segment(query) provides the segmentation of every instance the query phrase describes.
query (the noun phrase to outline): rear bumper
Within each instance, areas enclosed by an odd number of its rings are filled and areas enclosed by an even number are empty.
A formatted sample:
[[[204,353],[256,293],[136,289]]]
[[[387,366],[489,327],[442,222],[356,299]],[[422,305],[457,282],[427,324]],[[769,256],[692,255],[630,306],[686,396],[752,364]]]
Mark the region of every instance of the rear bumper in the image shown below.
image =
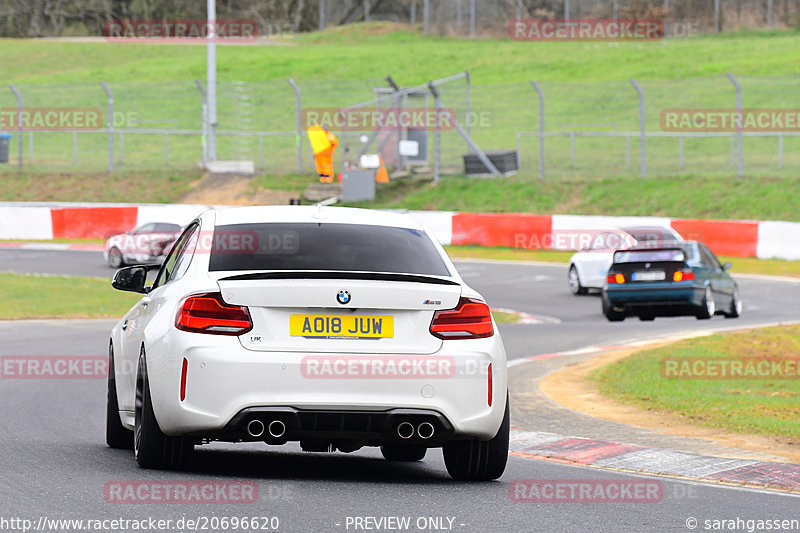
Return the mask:
[[[190,435],[209,438],[243,435],[242,423],[254,417],[278,416],[287,426],[287,437],[297,440],[325,434],[324,425],[314,428],[305,421],[305,415],[311,413],[343,417],[336,431],[352,432],[349,438],[394,440],[393,413],[411,409],[434,419],[437,432],[450,438],[474,437],[488,439],[494,437],[503,419],[507,388],[507,369],[505,353],[499,335],[488,338],[465,341],[445,341],[437,354],[407,356],[411,360],[428,359],[449,361],[452,370],[425,376],[401,376],[355,377],[344,375],[308,376],[307,358],[316,354],[292,352],[256,352],[244,349],[236,337],[218,337],[174,330],[147,351],[147,362],[155,415],[162,430],[169,435]],[[181,365],[184,357],[187,361],[186,398],[180,402]],[[359,415],[370,414],[372,422],[360,429]],[[489,405],[489,364],[491,368],[491,405]],[[361,356],[342,354],[343,359]]]
[[[653,284],[653,286],[644,286],[632,287],[627,285],[620,287],[605,287],[603,293],[604,303],[616,311],[634,315],[642,313],[656,314],[662,316],[678,316],[694,312],[703,306],[705,291],[705,287],[697,285],[672,283],[673,284]]]
[[[239,412],[215,437],[220,440],[231,441],[265,441],[272,444],[280,444],[290,441],[322,441],[327,442],[358,441],[366,445],[378,445],[389,443],[434,447],[454,438],[454,428],[445,416],[436,411],[419,409],[394,409],[383,411],[333,410],[313,410],[281,406],[248,408]],[[280,421],[279,430],[272,430],[272,423]],[[420,432],[422,424],[430,424],[430,435],[427,428]],[[405,423],[411,424],[405,428],[410,434],[398,429]],[[248,428],[255,421],[257,425],[252,431]]]

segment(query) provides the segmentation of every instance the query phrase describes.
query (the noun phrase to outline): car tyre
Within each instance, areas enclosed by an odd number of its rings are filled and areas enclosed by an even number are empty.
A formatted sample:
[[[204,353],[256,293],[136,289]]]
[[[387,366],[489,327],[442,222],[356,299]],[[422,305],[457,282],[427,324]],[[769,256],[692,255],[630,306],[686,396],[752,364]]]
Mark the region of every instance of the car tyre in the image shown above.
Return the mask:
[[[401,461],[408,462],[419,461],[423,459],[427,452],[427,448],[418,446],[406,446],[400,445],[389,444],[381,446],[381,453],[386,460],[393,461]]]
[[[136,461],[142,468],[153,469],[181,469],[187,467],[190,461],[193,448],[193,442],[187,438],[166,436],[161,430],[154,414],[146,366],[144,350],[142,350],[139,360],[136,385],[135,425],[134,434],[134,448]]]
[[[588,293],[588,289],[581,284],[580,278],[576,268],[573,264],[568,271],[568,285],[572,294],[577,295],[585,295]]]
[[[609,321],[614,322],[622,322],[625,318],[625,314],[621,312],[615,311],[611,305],[604,299],[602,303],[602,311],[604,315]]]
[[[447,471],[454,480],[487,481],[498,479],[504,472],[508,457],[510,424],[509,415],[509,404],[507,395],[504,417],[496,436],[490,440],[486,441],[475,439],[446,442],[443,447],[443,455]]]
[[[710,286],[706,286],[703,301],[701,307],[698,312],[696,318],[700,320],[710,319],[715,314],[716,310],[716,304]]]
[[[742,313],[742,303],[738,287],[736,287],[733,293],[729,310],[724,313],[725,318],[735,318],[739,317]]]
[[[112,247],[108,252],[108,257],[107,261],[109,266],[117,269],[122,267],[125,265],[121,251],[116,247]]]
[[[119,412],[114,365],[113,343],[109,343],[109,366],[107,382],[106,437],[106,442],[109,447],[116,449],[133,449],[134,444],[133,437],[133,432],[122,425]]]

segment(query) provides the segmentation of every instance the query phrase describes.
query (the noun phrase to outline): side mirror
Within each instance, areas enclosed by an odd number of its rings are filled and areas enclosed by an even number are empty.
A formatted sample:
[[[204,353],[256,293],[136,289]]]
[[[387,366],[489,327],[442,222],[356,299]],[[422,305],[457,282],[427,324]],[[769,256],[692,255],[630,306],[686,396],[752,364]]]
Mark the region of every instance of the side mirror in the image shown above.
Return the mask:
[[[733,265],[729,262],[727,262],[722,265],[723,270],[726,271],[731,270]]]
[[[131,266],[120,269],[116,272],[112,281],[112,287],[118,290],[147,294],[151,289],[145,286],[147,279],[147,273],[158,266]]]

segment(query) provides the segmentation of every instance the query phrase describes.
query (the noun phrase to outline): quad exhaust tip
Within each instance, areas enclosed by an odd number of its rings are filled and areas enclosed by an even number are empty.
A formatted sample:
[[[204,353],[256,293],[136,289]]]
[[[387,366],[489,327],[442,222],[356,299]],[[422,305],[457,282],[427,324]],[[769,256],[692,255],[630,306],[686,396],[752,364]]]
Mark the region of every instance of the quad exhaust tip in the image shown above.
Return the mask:
[[[422,439],[429,439],[434,435],[435,431],[434,427],[431,423],[427,422],[422,422],[417,427],[417,435]]]
[[[286,431],[286,427],[284,423],[280,420],[273,420],[268,427],[269,434],[274,438],[279,438],[283,436]]]
[[[410,439],[414,434],[415,428],[411,423],[407,422],[401,422],[397,427],[397,434],[400,438],[405,439]]]
[[[255,437],[260,437],[264,434],[265,428],[264,423],[257,419],[254,419],[249,422],[247,426],[247,430],[250,436]]]

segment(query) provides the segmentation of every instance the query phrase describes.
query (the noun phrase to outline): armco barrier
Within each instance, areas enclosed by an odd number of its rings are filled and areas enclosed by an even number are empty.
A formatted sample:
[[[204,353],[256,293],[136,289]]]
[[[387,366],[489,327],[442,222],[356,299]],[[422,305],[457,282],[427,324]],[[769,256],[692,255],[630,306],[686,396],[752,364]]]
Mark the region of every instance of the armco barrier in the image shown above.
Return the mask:
[[[671,226],[687,240],[697,240],[705,243],[715,254],[742,257],[753,257],[757,255],[759,229],[759,222],[740,221],[696,220],[698,219],[680,220],[671,221]]]
[[[456,213],[452,218],[452,240],[451,244],[537,248],[547,247],[547,243],[552,232],[552,217],[548,215],[518,214],[484,214]],[[523,243],[534,243],[539,245],[531,246]]]
[[[53,238],[105,238],[128,230],[136,226],[138,213],[138,207],[67,207],[51,209],[52,230]]]
[[[564,249],[563,240],[553,239],[556,235],[577,231],[592,231],[629,226],[651,226],[672,227],[686,238],[703,241],[718,255],[800,260],[800,222],[674,219],[662,217],[625,217],[562,215],[462,213],[438,211],[408,211],[432,231],[442,244],[471,244],[485,246],[501,246],[531,249],[542,248]],[[113,233],[124,231],[148,222],[171,222],[183,225],[213,206],[180,204],[131,205],[127,204],[66,204],[0,203],[0,239],[45,240],[56,238],[104,238]]]

